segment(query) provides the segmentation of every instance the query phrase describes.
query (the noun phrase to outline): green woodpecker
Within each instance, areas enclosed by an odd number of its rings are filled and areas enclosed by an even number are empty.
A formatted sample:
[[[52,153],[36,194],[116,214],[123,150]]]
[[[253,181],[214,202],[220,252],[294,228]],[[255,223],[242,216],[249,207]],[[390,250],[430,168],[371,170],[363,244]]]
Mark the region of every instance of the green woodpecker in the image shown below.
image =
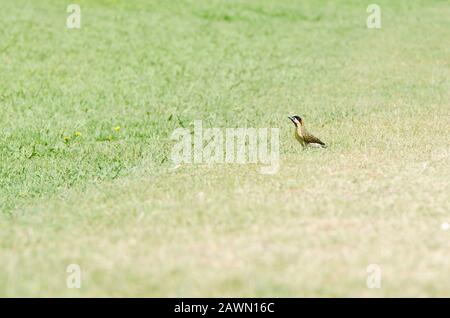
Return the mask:
[[[304,147],[311,146],[309,147],[322,148],[326,148],[326,145],[319,139],[308,132],[305,127],[303,119],[299,116],[294,116],[290,117],[291,116],[287,117],[294,123],[295,127],[295,137],[300,144]]]

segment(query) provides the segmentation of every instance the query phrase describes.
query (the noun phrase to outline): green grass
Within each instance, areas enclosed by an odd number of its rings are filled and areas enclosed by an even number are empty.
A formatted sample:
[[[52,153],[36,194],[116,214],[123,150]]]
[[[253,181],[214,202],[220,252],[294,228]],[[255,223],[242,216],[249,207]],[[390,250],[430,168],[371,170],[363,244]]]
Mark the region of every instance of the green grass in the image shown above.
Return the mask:
[[[66,29],[66,5],[58,1],[0,1],[0,296],[450,296],[449,231],[441,230],[441,223],[450,222],[450,59],[450,7],[446,1],[377,1],[382,10],[382,29],[366,29],[367,5],[359,1],[107,1],[80,1],[83,23],[80,30]],[[281,131],[281,167],[276,175],[260,175],[257,165],[185,165],[172,171],[170,159],[172,131],[181,126],[190,127],[197,118],[207,127],[279,127]],[[330,145],[326,151],[301,151],[292,136],[292,125],[286,115],[302,114],[310,130]],[[66,288],[66,267],[74,262],[82,268],[82,289]],[[382,289],[366,288],[366,267],[374,262],[382,268]]]

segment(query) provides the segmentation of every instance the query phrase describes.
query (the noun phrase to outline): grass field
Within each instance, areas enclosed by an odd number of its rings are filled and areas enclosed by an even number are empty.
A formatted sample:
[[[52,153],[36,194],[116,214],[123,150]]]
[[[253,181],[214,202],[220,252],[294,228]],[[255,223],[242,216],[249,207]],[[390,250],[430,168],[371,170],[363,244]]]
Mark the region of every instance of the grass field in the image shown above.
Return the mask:
[[[368,1],[290,1],[286,0],[238,1],[146,1],[80,0],[82,28],[67,29],[67,3],[59,1],[0,1],[0,296],[389,296],[450,296],[450,232],[440,225],[450,221],[450,4],[446,1],[376,1],[382,11],[382,29],[366,28]],[[256,164],[185,165],[172,170],[170,134],[180,126],[191,127],[193,120],[202,120],[205,127],[279,127],[281,132],[280,169],[276,175],[261,175]],[[287,115],[303,115],[309,129],[329,144],[327,150],[302,150],[292,136],[293,126]],[[82,272],[82,288],[73,290],[66,286],[68,264],[79,264]],[[368,264],[377,264],[381,270],[381,289],[369,289],[366,285]]]

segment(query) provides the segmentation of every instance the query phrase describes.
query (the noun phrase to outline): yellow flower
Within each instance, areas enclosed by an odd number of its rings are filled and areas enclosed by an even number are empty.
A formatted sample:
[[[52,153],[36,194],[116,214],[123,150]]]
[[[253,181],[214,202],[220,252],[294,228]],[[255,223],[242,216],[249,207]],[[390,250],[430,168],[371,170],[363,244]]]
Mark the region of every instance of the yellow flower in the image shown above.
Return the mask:
[[[117,132],[119,132],[121,128],[120,126],[116,126],[115,128],[114,126],[114,130]]]
[[[68,142],[70,139],[70,137],[66,136],[63,137],[63,138],[65,142]]]
[[[77,137],[82,135],[81,132],[78,131],[74,133],[75,137],[76,135]]]

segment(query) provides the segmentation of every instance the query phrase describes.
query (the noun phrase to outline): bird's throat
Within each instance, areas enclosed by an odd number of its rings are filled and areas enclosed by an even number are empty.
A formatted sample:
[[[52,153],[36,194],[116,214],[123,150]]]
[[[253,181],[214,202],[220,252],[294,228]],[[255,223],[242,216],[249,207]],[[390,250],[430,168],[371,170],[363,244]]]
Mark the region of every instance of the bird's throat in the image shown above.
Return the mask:
[[[296,126],[296,131],[298,135],[302,138],[304,137],[306,131],[305,130],[303,126],[298,126],[297,128]]]

